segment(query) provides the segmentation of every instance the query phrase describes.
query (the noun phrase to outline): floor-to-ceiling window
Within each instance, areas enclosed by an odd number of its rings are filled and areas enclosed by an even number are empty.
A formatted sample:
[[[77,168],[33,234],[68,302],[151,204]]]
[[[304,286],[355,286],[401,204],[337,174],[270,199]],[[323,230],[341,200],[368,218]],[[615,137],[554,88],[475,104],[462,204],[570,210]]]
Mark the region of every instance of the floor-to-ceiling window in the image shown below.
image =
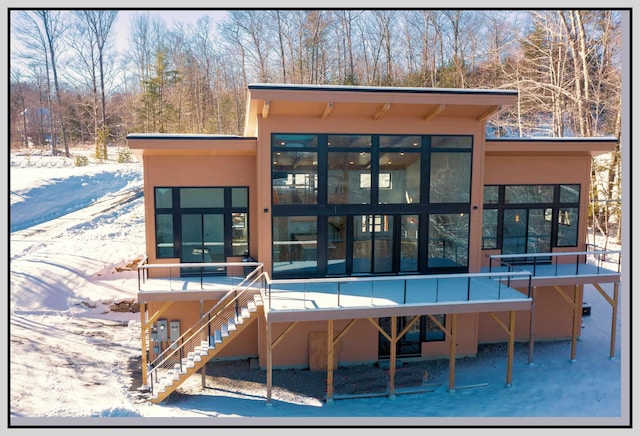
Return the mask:
[[[299,277],[444,272],[465,272],[468,268],[468,244],[471,174],[472,136],[379,135],[375,134],[301,134],[280,133],[272,135],[271,148],[272,157],[273,277]]]

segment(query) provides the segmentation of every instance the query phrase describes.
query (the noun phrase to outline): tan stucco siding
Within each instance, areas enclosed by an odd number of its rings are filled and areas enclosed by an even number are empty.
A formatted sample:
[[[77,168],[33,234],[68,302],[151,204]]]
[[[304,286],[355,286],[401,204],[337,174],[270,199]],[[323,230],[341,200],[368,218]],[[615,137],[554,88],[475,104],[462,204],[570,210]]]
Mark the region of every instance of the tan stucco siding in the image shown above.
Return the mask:
[[[175,259],[166,259],[156,260],[155,255],[155,221],[154,188],[159,186],[170,187],[206,187],[249,186],[250,250],[257,250],[259,231],[258,221],[263,217],[251,212],[256,210],[257,199],[257,178],[255,168],[255,156],[249,155],[226,155],[215,155],[145,156],[144,161],[145,195],[146,248],[150,263],[166,263],[178,261]]]

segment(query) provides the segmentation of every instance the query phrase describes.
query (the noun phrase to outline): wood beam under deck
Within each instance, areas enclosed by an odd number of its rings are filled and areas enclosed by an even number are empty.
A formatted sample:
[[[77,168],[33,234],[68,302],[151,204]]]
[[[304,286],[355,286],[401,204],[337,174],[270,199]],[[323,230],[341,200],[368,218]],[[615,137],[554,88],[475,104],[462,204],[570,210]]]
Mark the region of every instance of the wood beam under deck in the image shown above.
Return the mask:
[[[282,322],[286,320],[273,321],[285,317],[289,321],[326,320],[328,324],[327,333],[327,390],[326,402],[332,402],[334,393],[333,378],[333,366],[335,347],[340,340],[359,318],[354,318],[354,314],[375,312],[375,317],[367,317],[368,321],[390,342],[389,397],[395,398],[396,344],[423,315],[429,316],[432,320],[445,334],[450,339],[449,376],[449,391],[455,391],[456,346],[457,336],[457,313],[491,312],[490,308],[497,311],[504,311],[509,310],[511,314],[510,326],[506,329],[509,334],[509,346],[507,380],[507,385],[511,385],[514,341],[515,335],[515,310],[531,310],[532,299],[521,299],[523,300],[495,303],[470,303],[464,304],[456,303],[439,306],[428,313],[424,313],[426,307],[421,305],[421,309],[417,314],[415,305],[407,305],[382,308],[358,308],[304,311],[297,310],[285,311],[270,311],[268,316],[267,329],[267,402],[270,403],[272,390],[272,352],[275,347],[293,327],[297,322],[292,322],[271,345],[271,322]],[[443,313],[451,316],[451,332],[448,332],[445,326],[441,325],[433,315]],[[397,316],[414,316],[413,320],[397,335]],[[333,320],[351,320],[334,340]],[[391,317],[391,336],[380,327],[377,319],[381,317]],[[408,309],[412,313],[405,313]],[[453,311],[448,313],[445,309]]]
[[[490,315],[496,322],[508,335],[507,361],[507,365],[506,386],[511,386],[512,380],[513,359],[514,355],[515,331],[515,311],[510,311],[509,324],[508,326],[503,323],[496,315],[495,313],[491,312]]]
[[[343,328],[335,338],[333,337],[334,325],[333,320],[328,320],[327,339],[328,343],[327,370],[327,402],[333,402],[333,367],[335,347],[345,334],[355,324],[357,320],[353,319]]]
[[[532,304],[530,312],[529,335],[529,341],[528,362],[529,364],[533,364],[534,339],[535,339],[535,323],[536,301],[536,295],[537,287],[533,285],[531,288]]]
[[[272,344],[271,340],[272,336],[272,332],[271,328],[272,324],[270,321],[267,321],[267,403],[270,405],[272,396],[272,372],[273,368],[272,361],[272,354],[273,350],[282,340],[288,332],[290,332],[297,323],[298,322],[293,322],[284,330]]]
[[[573,315],[581,320],[582,308],[579,304],[573,302],[565,293],[560,290],[559,286],[580,286],[580,302],[584,293],[584,285],[592,285],[605,299],[612,307],[613,312],[612,314],[610,351],[609,355],[612,359],[615,355],[615,346],[616,328],[619,299],[620,273],[615,274],[605,274],[593,275],[534,277],[532,282],[531,291],[532,300],[530,329],[529,346],[529,363],[533,363],[535,336],[535,328],[534,324],[536,299],[539,292],[539,287],[553,287],[571,307],[573,310]],[[601,283],[613,283],[613,298],[602,288]],[[574,335],[577,340],[577,332],[580,331],[578,320],[576,327],[576,318],[572,318],[574,322],[573,327]],[[511,280],[511,286],[517,288],[525,285],[523,281]],[[571,360],[573,361],[577,353],[574,347],[575,342],[572,336],[572,349]]]
[[[619,282],[615,282],[613,290],[613,298],[608,295],[608,294],[599,284],[595,283],[593,285],[596,289],[605,299],[612,307],[612,319],[611,323],[610,344],[610,352],[609,356],[612,360],[615,356],[615,345],[616,333],[617,315],[619,299]]]
[[[559,286],[553,286],[552,288],[562,297],[572,310],[572,335],[571,344],[570,361],[575,363],[576,349],[576,345],[578,333],[580,326],[581,308],[578,302],[582,300],[575,299],[579,296],[579,291],[577,291],[577,288],[583,286],[575,284],[574,287],[574,292],[573,299],[568,296]]]

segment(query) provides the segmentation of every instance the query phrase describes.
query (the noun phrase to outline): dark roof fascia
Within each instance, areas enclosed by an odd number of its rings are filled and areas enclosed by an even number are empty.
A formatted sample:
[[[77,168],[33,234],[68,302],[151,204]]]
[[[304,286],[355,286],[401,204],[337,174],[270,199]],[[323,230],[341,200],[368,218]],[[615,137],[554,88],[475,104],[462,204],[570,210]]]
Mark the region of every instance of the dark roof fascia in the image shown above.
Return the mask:
[[[454,94],[463,95],[467,94],[482,95],[519,95],[516,90],[465,89],[443,88],[422,88],[400,87],[377,87],[355,86],[327,85],[300,85],[278,84],[251,84],[247,86],[249,90],[275,90],[298,91],[318,91],[341,92],[399,93],[420,94]]]
[[[569,142],[612,142],[616,143],[620,140],[615,137],[507,137],[503,138],[486,138],[486,142],[556,142],[560,143]]]
[[[164,134],[152,133],[148,134],[142,133],[127,134],[126,139],[146,139],[169,140],[182,140],[186,139],[195,140],[222,140],[226,141],[231,140],[256,140],[258,137],[250,137],[229,135],[227,136],[223,135],[203,134],[169,134],[171,133]]]

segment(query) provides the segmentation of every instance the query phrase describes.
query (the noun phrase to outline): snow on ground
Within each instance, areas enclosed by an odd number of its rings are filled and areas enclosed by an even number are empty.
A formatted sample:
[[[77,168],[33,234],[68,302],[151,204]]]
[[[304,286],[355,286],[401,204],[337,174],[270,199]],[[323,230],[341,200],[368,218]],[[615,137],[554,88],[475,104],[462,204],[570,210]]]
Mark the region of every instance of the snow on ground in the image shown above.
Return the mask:
[[[144,255],[144,224],[141,165],[137,162],[117,164],[114,157],[77,168],[69,158],[31,151],[11,153],[9,173],[10,191],[10,247],[8,376],[9,396],[9,429],[26,426],[59,427],[190,427],[325,427],[443,427],[447,429],[459,426],[484,427],[538,426],[630,428],[630,380],[629,289],[623,282],[614,358],[609,358],[611,308],[593,287],[585,287],[585,299],[592,307],[592,315],[584,320],[575,363],[569,362],[570,342],[536,344],[534,364],[527,363],[526,344],[517,345],[512,387],[504,387],[506,357],[500,347],[487,348],[476,358],[463,361],[456,373],[458,384],[481,382],[485,387],[448,392],[444,387],[430,393],[335,401],[329,404],[293,391],[277,398],[267,406],[264,385],[258,384],[251,390],[198,389],[198,380],[188,380],[184,396],[161,405],[147,403],[136,389],[140,386],[137,360],[140,355],[140,326],[139,313],[111,311],[110,304],[137,297],[137,274],[129,267]],[[90,156],[90,149],[72,151]]]

